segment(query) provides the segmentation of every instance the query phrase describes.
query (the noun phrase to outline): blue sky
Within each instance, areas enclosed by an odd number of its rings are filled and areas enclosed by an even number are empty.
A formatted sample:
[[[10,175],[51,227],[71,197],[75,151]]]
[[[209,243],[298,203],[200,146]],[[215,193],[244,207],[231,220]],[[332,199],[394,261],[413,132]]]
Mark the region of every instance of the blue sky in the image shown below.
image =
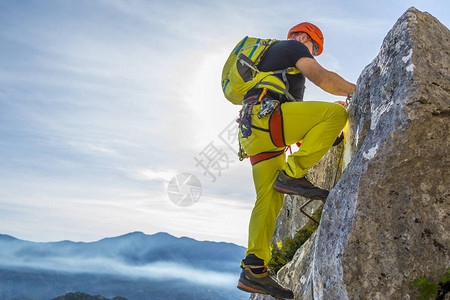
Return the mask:
[[[325,36],[325,50],[317,59],[324,67],[340,74],[349,81],[355,82],[363,68],[375,58],[386,35],[400,16],[411,6],[431,13],[448,27],[450,12],[446,1],[278,1],[276,5],[271,1],[112,1],[4,1],[0,3],[0,232],[35,241],[74,240],[89,241],[139,230],[149,234],[162,231],[178,236],[188,236],[201,240],[228,241],[246,246],[247,225],[255,197],[249,161],[239,162],[227,145],[231,140],[222,141],[239,108],[228,103],[222,96],[220,86],[221,69],[231,49],[244,35],[284,39],[289,28],[303,20],[319,25]],[[167,196],[167,184],[172,177],[183,172],[193,173],[202,182],[202,196],[195,205],[185,208],[174,206]],[[220,169],[208,168],[206,173],[195,160],[204,158],[208,149],[220,152]],[[304,99],[331,101],[343,99],[330,96],[308,83]]]

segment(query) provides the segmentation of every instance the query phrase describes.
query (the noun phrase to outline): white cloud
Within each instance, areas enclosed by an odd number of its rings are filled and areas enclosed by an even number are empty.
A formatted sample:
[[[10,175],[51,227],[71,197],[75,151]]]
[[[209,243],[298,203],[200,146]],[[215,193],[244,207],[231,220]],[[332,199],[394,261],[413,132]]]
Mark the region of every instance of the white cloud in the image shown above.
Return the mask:
[[[229,286],[235,283],[236,278],[236,274],[223,272],[218,272],[199,269],[184,264],[163,261],[137,266],[126,264],[115,259],[99,258],[73,257],[52,257],[50,258],[40,257],[36,259],[30,258],[21,261],[14,256],[10,257],[4,254],[0,259],[0,265],[8,267],[21,267],[72,273],[82,273],[115,275],[124,276],[128,278],[141,278],[153,280],[169,280],[173,279],[182,280],[198,284],[218,286]]]
[[[171,170],[157,170],[150,168],[146,169],[145,169],[137,171],[137,178],[153,181],[151,180],[157,180],[170,181],[173,177],[179,173],[179,171]]]
[[[236,117],[238,109],[225,100],[220,89],[221,69],[229,52],[243,36],[248,35],[283,39],[289,27],[301,21],[319,22],[326,34],[326,52],[318,59],[324,67],[344,74],[347,79],[354,80],[362,69],[376,54],[387,31],[411,4],[402,2],[394,5],[386,1],[375,4],[347,1],[336,5],[331,1],[320,1],[311,6],[288,0],[274,6],[272,1],[174,1],[130,1],[64,2],[41,2],[30,5],[19,2],[5,2],[0,13],[0,84],[0,152],[2,172],[0,183],[1,227],[26,238],[44,240],[67,239],[86,240],[138,230],[150,233],[161,231],[203,239],[234,241],[245,245],[249,215],[255,198],[249,161],[238,162],[233,151],[234,162],[214,182],[195,164],[194,157],[211,142],[216,142],[219,134]],[[203,196],[194,207],[184,209],[176,207],[167,198],[166,183],[179,172],[189,172],[197,175],[203,185]],[[413,1],[417,8],[435,14],[448,26],[448,5],[444,2]],[[336,100],[331,96],[309,85],[306,94],[308,100]]]

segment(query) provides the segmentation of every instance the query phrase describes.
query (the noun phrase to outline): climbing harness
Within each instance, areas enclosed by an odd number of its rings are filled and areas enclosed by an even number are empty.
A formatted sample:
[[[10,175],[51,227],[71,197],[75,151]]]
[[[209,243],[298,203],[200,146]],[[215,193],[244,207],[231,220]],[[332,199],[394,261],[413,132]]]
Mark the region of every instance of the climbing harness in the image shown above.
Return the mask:
[[[251,96],[243,101],[243,106],[239,114],[239,118],[237,120],[243,138],[248,138],[252,133],[252,124],[251,120],[253,113],[253,107],[256,105],[260,105],[260,109],[256,116],[261,119],[272,114],[276,109],[279,113],[279,106],[280,102],[276,100],[271,100],[266,97],[267,92],[268,88],[264,88],[260,95]],[[238,156],[241,161],[248,156],[243,149],[239,141],[239,147]],[[272,118],[268,121],[271,122]]]

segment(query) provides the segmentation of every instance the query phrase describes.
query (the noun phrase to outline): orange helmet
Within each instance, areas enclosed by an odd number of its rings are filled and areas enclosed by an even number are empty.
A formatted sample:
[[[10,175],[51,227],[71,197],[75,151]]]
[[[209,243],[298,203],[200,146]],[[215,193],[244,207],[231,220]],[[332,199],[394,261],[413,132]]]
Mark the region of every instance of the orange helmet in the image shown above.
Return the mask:
[[[324,40],[323,35],[320,29],[316,26],[312,24],[307,22],[304,22],[297,25],[296,25],[289,30],[288,37],[287,36],[288,40],[294,33],[303,32],[307,33],[311,38],[312,40],[318,44],[319,48],[317,55],[321,54],[323,50],[323,44]]]

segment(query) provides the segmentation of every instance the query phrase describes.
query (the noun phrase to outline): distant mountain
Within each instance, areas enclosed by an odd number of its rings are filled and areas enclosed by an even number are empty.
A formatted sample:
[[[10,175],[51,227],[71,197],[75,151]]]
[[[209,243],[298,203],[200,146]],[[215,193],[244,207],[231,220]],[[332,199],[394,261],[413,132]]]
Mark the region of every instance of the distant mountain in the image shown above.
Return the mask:
[[[188,237],[177,238],[166,233],[147,235],[141,232],[135,232],[89,243],[67,241],[44,243],[39,243],[20,240],[7,235],[0,235],[0,300],[19,299],[23,300],[36,299],[50,299],[71,292],[80,292],[109,297],[123,296],[130,300],[161,299],[243,299],[249,296],[236,290],[235,285],[239,272],[239,261],[244,256],[245,248],[233,244],[202,241],[197,241]]]
[[[94,296],[83,293],[82,293],[76,292],[78,293],[69,293],[65,295],[52,299],[53,300],[127,300],[126,298],[122,297],[115,297],[111,299],[98,295]]]
[[[13,237],[8,235],[0,234],[0,241],[5,240],[3,241],[8,241],[17,240],[17,239]]]

